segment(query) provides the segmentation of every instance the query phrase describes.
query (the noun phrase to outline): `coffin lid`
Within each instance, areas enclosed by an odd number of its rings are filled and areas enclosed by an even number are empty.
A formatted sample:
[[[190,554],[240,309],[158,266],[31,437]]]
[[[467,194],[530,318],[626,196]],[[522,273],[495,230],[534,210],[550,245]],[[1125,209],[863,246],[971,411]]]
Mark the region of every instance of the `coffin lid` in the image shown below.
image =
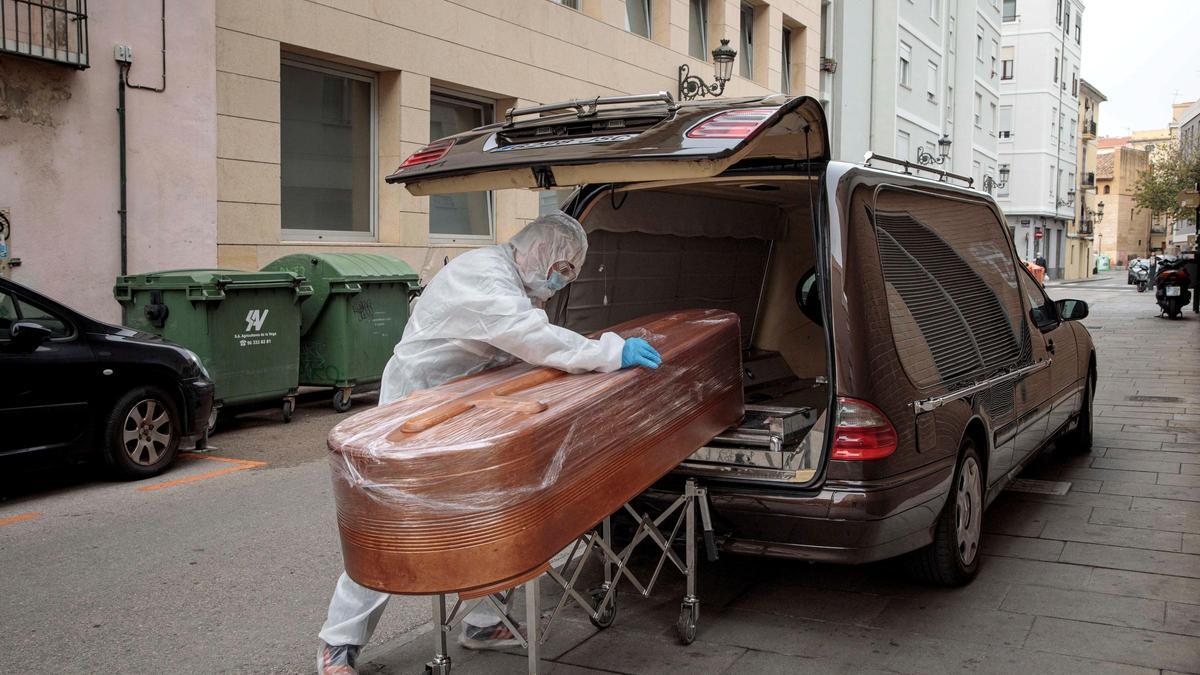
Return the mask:
[[[414,196],[512,188],[548,188],[586,184],[705,178],[715,176],[741,162],[829,160],[829,146],[826,119],[818,100],[805,96],[790,99],[781,95],[763,97],[675,104],[666,93],[629,99],[656,99],[648,105],[603,109],[583,101],[512,111],[506,120],[435,141],[452,141],[450,148],[435,161],[401,168],[385,179],[390,183],[403,183]],[[690,138],[687,133],[717,115],[754,109],[774,109],[751,133],[741,138]],[[523,119],[519,116],[547,108],[572,107],[573,112]]]

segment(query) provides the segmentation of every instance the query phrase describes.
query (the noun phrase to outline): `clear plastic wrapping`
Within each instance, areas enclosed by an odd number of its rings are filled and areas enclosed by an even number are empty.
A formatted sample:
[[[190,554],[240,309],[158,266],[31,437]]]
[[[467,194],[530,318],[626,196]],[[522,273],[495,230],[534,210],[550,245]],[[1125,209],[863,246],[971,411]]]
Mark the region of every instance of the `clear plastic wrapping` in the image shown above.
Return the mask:
[[[671,470],[687,456],[742,416],[742,391],[737,315],[719,310],[689,310],[635,320],[609,329],[625,337],[643,337],[664,355],[659,370],[636,368],[610,373],[568,374],[518,363],[459,379],[354,416],[335,427],[329,438],[339,527],[348,574],[362,585],[393,593],[431,593],[469,591],[510,584],[536,572],[563,546]]]

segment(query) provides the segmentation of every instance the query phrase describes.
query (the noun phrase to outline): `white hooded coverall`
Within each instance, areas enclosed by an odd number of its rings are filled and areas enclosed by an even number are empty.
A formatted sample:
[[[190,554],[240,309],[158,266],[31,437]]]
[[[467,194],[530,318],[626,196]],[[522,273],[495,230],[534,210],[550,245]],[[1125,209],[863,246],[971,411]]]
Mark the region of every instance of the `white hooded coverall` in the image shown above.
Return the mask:
[[[551,323],[540,305],[554,292],[545,286],[551,264],[568,260],[576,270],[582,269],[587,247],[586,234],[577,220],[558,212],[535,219],[505,244],[476,249],[455,258],[432,279],[415,305],[402,337],[384,371],[379,400],[380,406],[402,398],[415,391],[433,387],[457,377],[468,375],[515,358],[535,365],[552,367],[575,373],[594,371],[611,372],[620,368],[624,339],[610,332],[594,340]],[[390,596],[358,585],[343,572],[337,583],[319,639],[330,645],[366,645]],[[469,624],[483,628],[500,622],[490,610],[474,612],[465,619]]]

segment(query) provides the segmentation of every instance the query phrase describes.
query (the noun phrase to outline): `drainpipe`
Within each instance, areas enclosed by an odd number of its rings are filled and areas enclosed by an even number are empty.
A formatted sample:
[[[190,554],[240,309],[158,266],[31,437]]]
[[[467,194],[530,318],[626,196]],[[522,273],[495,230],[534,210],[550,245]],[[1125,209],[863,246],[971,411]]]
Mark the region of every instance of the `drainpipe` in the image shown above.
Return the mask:
[[[162,69],[161,86],[155,87],[128,82],[128,74],[132,63],[128,61],[118,61],[118,105],[117,109],[119,132],[119,208],[120,272],[122,276],[128,274],[128,218],[127,189],[126,108],[125,97],[127,88],[139,89],[159,93],[165,92],[166,86],[166,27],[165,14],[166,0],[161,0],[161,65]]]

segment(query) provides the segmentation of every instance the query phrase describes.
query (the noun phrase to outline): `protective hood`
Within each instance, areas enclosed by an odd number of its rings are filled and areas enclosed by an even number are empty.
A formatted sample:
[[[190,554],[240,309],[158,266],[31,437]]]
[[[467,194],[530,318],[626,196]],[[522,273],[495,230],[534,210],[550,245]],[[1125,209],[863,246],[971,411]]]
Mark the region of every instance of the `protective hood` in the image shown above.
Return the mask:
[[[512,257],[525,287],[532,297],[546,301],[554,291],[547,286],[547,277],[550,266],[559,261],[569,261],[576,270],[581,269],[587,252],[587,237],[582,225],[575,219],[561,212],[556,212],[538,217],[526,226],[504,245]]]

